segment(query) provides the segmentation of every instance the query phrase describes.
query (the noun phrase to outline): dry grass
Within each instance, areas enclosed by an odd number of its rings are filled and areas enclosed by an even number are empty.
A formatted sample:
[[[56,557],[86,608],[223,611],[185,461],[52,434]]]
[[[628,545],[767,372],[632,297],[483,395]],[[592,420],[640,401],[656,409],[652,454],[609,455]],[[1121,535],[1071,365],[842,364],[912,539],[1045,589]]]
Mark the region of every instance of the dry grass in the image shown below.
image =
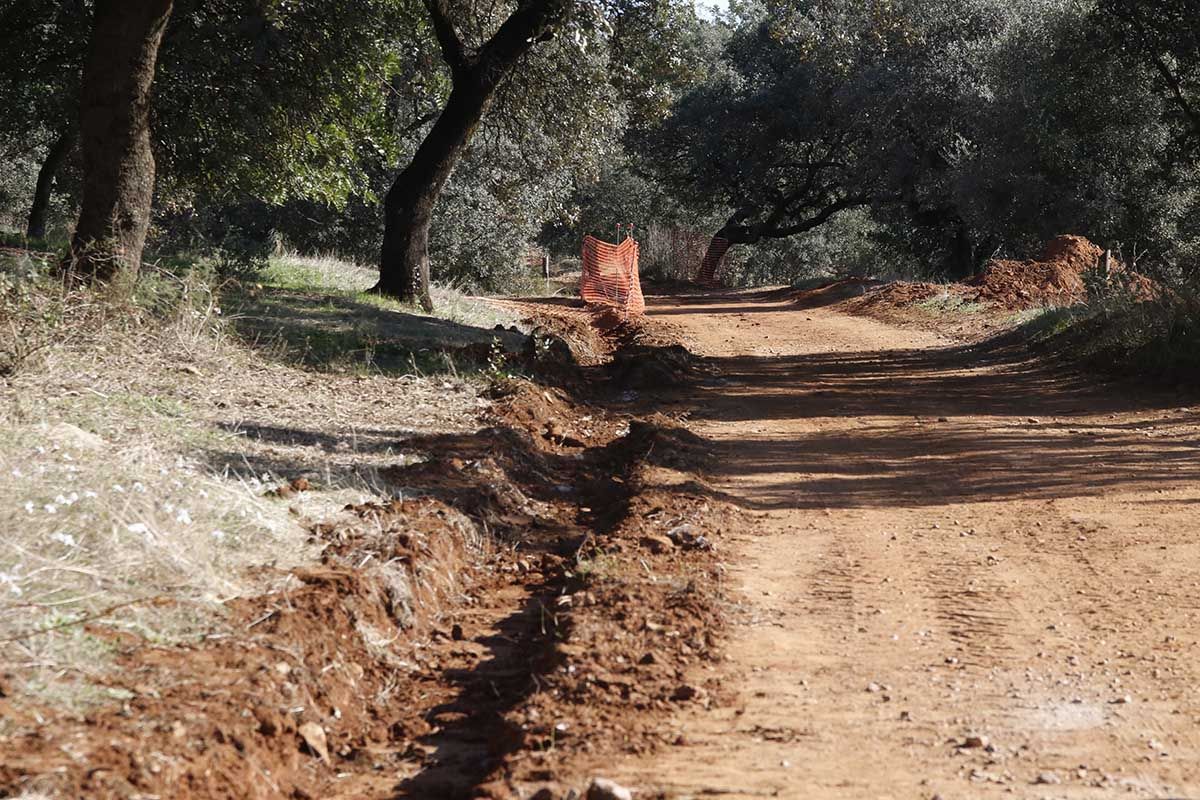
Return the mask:
[[[297,289],[348,295],[384,310],[435,318],[479,328],[519,325],[519,317],[508,311],[491,306],[451,285],[432,284],[431,293],[435,308],[433,314],[427,314],[420,307],[365,293],[378,279],[378,270],[340,260],[332,256],[307,256],[292,252],[286,252],[272,258],[264,275],[264,282],[282,288]]]
[[[203,277],[150,276],[132,303],[84,293],[69,294],[37,276],[37,266],[8,260],[5,275],[21,274],[0,291],[6,299],[8,329],[0,329],[0,353],[17,350],[16,336],[42,343],[0,378],[0,554],[0,668],[25,695],[74,708],[112,698],[96,679],[106,669],[111,644],[88,633],[82,623],[94,619],[154,642],[172,642],[219,632],[223,600],[269,590],[287,568],[316,558],[303,521],[324,518],[347,503],[387,497],[393,490],[377,478],[379,467],[413,460],[404,443],[413,434],[472,429],[482,405],[479,382],[406,374],[312,371],[276,358],[234,336],[215,294]],[[297,477],[307,477],[315,489],[283,500],[265,496],[268,488]],[[334,267],[318,260],[304,269],[333,271]],[[279,570],[248,570],[268,564]]]

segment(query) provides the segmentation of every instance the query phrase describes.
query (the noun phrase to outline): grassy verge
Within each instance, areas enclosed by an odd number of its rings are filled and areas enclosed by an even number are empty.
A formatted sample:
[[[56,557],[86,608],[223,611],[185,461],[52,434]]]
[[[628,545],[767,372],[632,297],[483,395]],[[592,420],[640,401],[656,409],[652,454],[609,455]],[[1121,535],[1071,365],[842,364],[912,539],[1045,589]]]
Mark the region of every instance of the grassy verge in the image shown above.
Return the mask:
[[[258,286],[216,285],[202,266],[170,272],[150,270],[132,299],[63,289],[37,255],[0,253],[0,524],[7,533],[0,540],[0,674],[8,692],[75,709],[111,699],[103,678],[114,649],[111,632],[126,633],[146,642],[178,642],[221,633],[224,601],[274,589],[291,568],[317,557],[304,521],[332,516],[348,503],[390,499],[391,488],[377,477],[382,468],[413,461],[404,444],[413,435],[473,430],[481,406],[482,381],[455,375],[453,359],[446,370],[414,369],[420,363],[382,360],[380,342],[408,353],[458,352],[461,341],[489,343],[496,334],[485,326],[510,321],[480,302],[440,290],[444,317],[429,316],[360,294],[363,273],[345,265],[294,257],[273,262]],[[280,499],[269,490],[302,478],[311,489]],[[103,620],[107,634],[98,635],[88,622]]]
[[[1030,341],[1105,371],[1143,376],[1169,383],[1193,382],[1200,377],[1200,296],[1191,286],[1162,291],[1156,298],[1149,299],[1119,288],[1090,297],[1088,302],[1070,307],[1041,309],[1018,320],[1020,333]]]
[[[435,313],[427,314],[418,307],[368,293],[377,276],[373,270],[327,258],[314,258],[290,254],[272,258],[256,284],[230,284],[222,300],[240,335],[264,348],[281,361],[315,369],[395,374],[468,374],[488,369],[498,353],[516,351],[526,341],[515,314],[466,295],[450,287],[433,287]]]

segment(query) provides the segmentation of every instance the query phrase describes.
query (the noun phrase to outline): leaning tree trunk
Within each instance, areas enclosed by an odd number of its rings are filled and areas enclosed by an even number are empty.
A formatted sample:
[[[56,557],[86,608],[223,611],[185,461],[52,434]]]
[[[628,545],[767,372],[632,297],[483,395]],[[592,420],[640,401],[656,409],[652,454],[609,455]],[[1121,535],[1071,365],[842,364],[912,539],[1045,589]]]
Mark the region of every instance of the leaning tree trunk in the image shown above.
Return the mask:
[[[39,171],[28,218],[26,235],[28,239],[44,239],[46,234],[49,208],[54,180],[62,165],[74,146],[76,139],[76,131],[74,125],[70,125],[58,137],[52,145]]]
[[[695,279],[696,283],[705,286],[717,286],[718,282],[716,275],[720,264],[724,256],[734,242],[723,236],[724,231],[719,231],[712,238],[707,247]]]
[[[380,279],[372,291],[406,300],[418,300],[427,311],[432,309],[429,287],[428,237],[434,208],[443,188],[501,84],[535,43],[549,37],[565,20],[572,4],[567,0],[529,0],[521,3],[474,55],[469,52],[454,27],[450,0],[423,0],[440,47],[452,75],[452,91],[440,116],[418,149],[409,165],[399,174],[385,198],[385,232],[380,264]]]
[[[417,301],[429,312],[433,307],[429,291],[430,277],[428,243],[434,208],[444,186],[483,116],[493,93],[486,85],[459,85],[453,89],[444,110],[408,165],[398,176],[386,195],[384,204],[385,226],[379,280],[372,291],[410,301]]]
[[[148,229],[155,171],[149,128],[151,92],[158,50],[172,9],[172,0],[96,0],[89,54],[83,73],[80,126],[83,161],[83,193],[81,214],[73,237],[69,267],[74,275],[93,282],[136,278]]]

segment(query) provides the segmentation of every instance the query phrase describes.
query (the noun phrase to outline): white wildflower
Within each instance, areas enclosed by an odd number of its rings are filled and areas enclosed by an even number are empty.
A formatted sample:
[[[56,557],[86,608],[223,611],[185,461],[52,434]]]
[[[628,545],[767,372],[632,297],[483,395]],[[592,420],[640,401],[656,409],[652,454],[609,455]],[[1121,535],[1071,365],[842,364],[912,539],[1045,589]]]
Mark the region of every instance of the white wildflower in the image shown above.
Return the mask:
[[[111,488],[113,492],[121,493],[125,493],[125,488],[118,484],[114,484]]]
[[[192,524],[192,519],[187,508],[180,508],[176,515],[176,520],[182,524],[187,525]]]
[[[146,487],[139,481],[132,483],[132,490],[139,493],[145,493]]]
[[[126,526],[128,531],[132,533],[144,534],[148,534],[149,532],[148,526],[143,523],[133,523]]]
[[[224,531],[220,530],[214,530],[210,533],[213,539],[219,542],[224,540],[226,535]]]
[[[66,546],[74,548],[78,545],[73,535],[62,531],[54,531],[49,537],[51,540],[56,541]]]
[[[86,498],[90,499],[98,497],[98,494],[94,491],[90,490],[86,490],[83,495]]]
[[[13,468],[11,472],[12,476],[16,478],[20,478],[24,477],[24,473],[18,468]]]
[[[35,509],[35,505],[32,501],[28,501],[24,504],[24,508],[26,512],[32,514]]]
[[[50,504],[45,504],[42,509],[48,514],[57,514],[57,506]]]

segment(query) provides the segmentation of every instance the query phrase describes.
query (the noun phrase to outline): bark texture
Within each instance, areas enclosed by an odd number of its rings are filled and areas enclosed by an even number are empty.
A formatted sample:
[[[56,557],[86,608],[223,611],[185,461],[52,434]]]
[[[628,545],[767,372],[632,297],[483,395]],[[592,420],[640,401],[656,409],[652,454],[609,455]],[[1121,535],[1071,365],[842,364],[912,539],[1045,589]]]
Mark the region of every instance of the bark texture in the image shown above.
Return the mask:
[[[148,227],[155,174],[149,127],[151,94],[158,51],[172,8],[172,0],[96,0],[92,36],[83,75],[80,120],[80,131],[83,162],[83,193],[81,214],[72,243],[70,265],[73,274],[85,280],[109,282],[117,278],[136,279]]]
[[[419,303],[430,310],[428,241],[434,207],[446,182],[461,157],[503,81],[509,76],[520,60],[537,42],[549,37],[565,19],[570,4],[565,0],[528,0],[520,4],[485,44],[472,54],[464,44],[452,23],[449,0],[424,0],[445,61],[450,66],[453,84],[446,106],[407,167],[401,171],[386,195],[384,206],[385,228],[380,265],[380,278],[373,291]]]

